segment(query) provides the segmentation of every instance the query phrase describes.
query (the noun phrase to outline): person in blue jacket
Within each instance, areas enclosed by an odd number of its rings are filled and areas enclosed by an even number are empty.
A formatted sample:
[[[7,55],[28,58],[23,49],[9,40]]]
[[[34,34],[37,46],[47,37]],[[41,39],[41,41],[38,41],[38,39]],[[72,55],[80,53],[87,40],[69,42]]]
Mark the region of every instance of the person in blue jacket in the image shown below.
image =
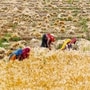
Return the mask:
[[[10,54],[9,59],[9,60],[13,60],[13,61],[17,59],[19,60],[22,54],[22,49],[20,48]]]

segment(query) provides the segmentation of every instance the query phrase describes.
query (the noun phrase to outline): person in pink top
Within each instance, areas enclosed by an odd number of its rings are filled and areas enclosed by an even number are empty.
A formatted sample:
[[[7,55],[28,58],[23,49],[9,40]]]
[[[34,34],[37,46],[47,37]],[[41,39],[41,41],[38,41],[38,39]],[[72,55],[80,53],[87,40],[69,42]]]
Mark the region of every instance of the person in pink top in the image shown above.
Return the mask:
[[[53,35],[49,33],[46,33],[48,34],[44,34],[42,37],[42,40],[41,47],[45,47],[50,49],[48,50],[51,50],[51,45],[53,41],[54,43],[55,39],[54,35]]]
[[[22,49],[22,53],[20,59],[19,58],[20,61],[25,59],[29,57],[30,53],[29,55],[30,51],[30,48],[27,47],[27,48]]]

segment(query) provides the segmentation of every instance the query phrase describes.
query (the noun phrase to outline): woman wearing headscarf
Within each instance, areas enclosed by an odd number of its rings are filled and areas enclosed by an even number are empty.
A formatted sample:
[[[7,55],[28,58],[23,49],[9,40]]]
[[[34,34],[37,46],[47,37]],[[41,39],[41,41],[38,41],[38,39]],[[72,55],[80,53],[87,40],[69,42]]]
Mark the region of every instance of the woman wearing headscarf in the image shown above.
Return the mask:
[[[44,34],[42,38],[42,42],[41,47],[45,47],[50,49],[51,51],[51,45],[55,40],[55,38],[53,34],[47,33],[48,34]]]
[[[68,50],[72,49],[72,45],[76,43],[77,39],[75,38],[71,38],[73,39],[66,39],[63,44],[61,48],[61,50],[70,49]]]
[[[30,48],[26,47],[27,48],[22,49],[22,53],[20,58],[18,59],[21,60],[22,60],[29,57]]]

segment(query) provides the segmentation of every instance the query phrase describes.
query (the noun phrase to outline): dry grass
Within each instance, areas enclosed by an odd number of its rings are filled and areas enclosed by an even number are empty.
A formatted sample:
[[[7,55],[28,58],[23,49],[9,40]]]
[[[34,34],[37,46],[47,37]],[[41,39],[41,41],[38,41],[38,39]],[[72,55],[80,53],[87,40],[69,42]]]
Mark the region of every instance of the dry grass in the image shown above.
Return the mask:
[[[30,58],[26,60],[20,62],[20,61],[11,62],[5,63],[7,62],[0,61],[0,89],[3,90],[89,90],[90,88],[90,53],[84,53],[77,51],[61,51],[59,50],[55,51],[53,50],[51,51],[38,48],[34,48],[31,53],[30,56]]]

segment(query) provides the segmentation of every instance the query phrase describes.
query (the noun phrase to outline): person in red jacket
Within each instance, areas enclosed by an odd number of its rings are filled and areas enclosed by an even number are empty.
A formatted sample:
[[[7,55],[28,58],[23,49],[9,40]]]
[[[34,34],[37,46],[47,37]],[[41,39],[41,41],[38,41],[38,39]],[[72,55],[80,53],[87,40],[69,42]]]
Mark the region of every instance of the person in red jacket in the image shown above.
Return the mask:
[[[51,45],[55,40],[55,38],[53,34],[47,33],[48,34],[44,34],[42,37],[42,42],[41,47],[45,47],[50,49],[51,51]]]
[[[27,47],[27,48],[22,49],[22,53],[20,59],[19,58],[20,61],[25,59],[29,57],[30,48]]]

